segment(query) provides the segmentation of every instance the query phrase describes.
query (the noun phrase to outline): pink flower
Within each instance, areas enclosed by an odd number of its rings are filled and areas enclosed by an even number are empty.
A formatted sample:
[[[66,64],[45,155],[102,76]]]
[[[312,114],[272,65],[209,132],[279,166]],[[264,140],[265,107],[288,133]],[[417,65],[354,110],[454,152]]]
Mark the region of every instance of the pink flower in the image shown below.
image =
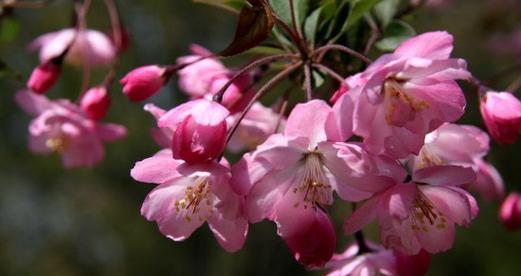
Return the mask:
[[[508,144],[513,143],[518,139],[521,132],[521,103],[515,96],[508,92],[496,92],[490,91],[481,99],[480,108],[483,119],[491,136],[500,143]]]
[[[159,152],[151,157],[136,163],[130,174],[137,181],[148,183],[160,184],[148,194],[141,209],[141,213],[148,221],[156,221],[162,234],[175,241],[181,241],[186,239],[205,222],[207,222],[216,239],[225,250],[232,252],[239,250],[244,244],[248,229],[248,224],[242,212],[243,197],[234,193],[229,184],[230,170],[227,161],[223,159],[220,164],[213,162],[192,166],[180,160],[172,159],[170,150],[166,149]]]
[[[125,77],[120,80],[120,82],[123,87],[123,93],[132,101],[141,101],[146,99],[150,97],[159,91],[163,87],[165,83],[168,78],[166,75],[166,69],[162,67],[155,65],[147,65],[135,69],[129,72]]]
[[[191,164],[202,162],[210,161],[220,156],[224,150],[226,139],[227,126],[226,119],[229,114],[228,110],[216,102],[204,99],[198,99],[181,105],[167,112],[159,120],[157,125],[161,128],[169,128],[173,130],[172,150],[174,158],[183,160]]]
[[[163,149],[170,148],[172,144],[174,128],[163,128],[155,127],[151,129],[151,135],[155,142]],[[147,104],[144,106],[144,110],[150,113],[156,120],[156,121],[160,119],[160,117],[164,115],[167,111],[162,109],[158,107],[153,104]]]
[[[468,79],[470,75],[466,68],[465,60],[449,58],[452,48],[453,37],[445,32],[430,32],[412,38],[402,43],[393,54],[384,55],[371,64],[365,71],[348,79],[347,82],[351,88],[349,93],[343,96],[356,96],[354,109],[345,108],[339,112],[345,116],[349,116],[354,113],[354,133],[364,138],[364,143],[368,150],[377,154],[385,153],[397,158],[403,158],[411,154],[417,154],[422,146],[425,135],[434,130],[445,122],[452,122],[460,118],[464,111],[465,103],[465,98],[455,79]]]
[[[95,87],[88,90],[85,93],[82,97],[80,102],[80,106],[87,116],[88,117],[93,120],[100,120],[105,117],[109,109],[110,105],[110,96],[106,88],[107,87],[100,86],[99,87]]]
[[[422,276],[427,274],[430,265],[430,261],[431,257],[429,253],[422,249],[418,254],[410,256],[401,252],[397,251],[394,252],[396,260],[397,275],[404,276]]]
[[[60,74],[60,66],[51,61],[38,65],[33,71],[27,83],[27,87],[31,90],[39,94],[43,94],[53,87],[59,78]]]
[[[193,54],[188,56],[180,57],[177,64],[183,64],[194,63],[178,71],[179,80],[178,84],[180,89],[185,92],[194,99],[205,97],[210,98],[215,94],[228,82],[235,73],[228,69],[217,59],[209,57],[196,62],[194,62],[213,53],[198,45],[192,45],[191,48]],[[221,103],[233,113],[238,111],[242,106],[243,102],[249,100],[243,95],[248,92],[251,81],[250,75],[245,74],[231,84],[225,92]]]
[[[257,102],[250,109],[240,123],[236,131],[228,144],[228,149],[233,152],[239,152],[245,149],[250,150],[254,150],[258,145],[263,143],[270,135],[277,132],[276,127],[283,128],[285,122],[285,118],[282,118],[271,109],[264,106],[261,103]],[[238,119],[239,114],[228,117],[229,125],[233,125],[233,122]]]
[[[494,200],[499,200],[504,197],[505,189],[503,180],[501,176],[494,166],[480,159],[475,160],[477,166],[476,177],[476,181],[470,184],[469,190],[477,191],[484,199],[489,201]]]
[[[103,142],[110,142],[123,138],[126,134],[126,129],[122,126],[114,124],[101,124],[87,118],[81,109],[67,100],[50,101],[46,97],[25,91],[19,91],[16,95],[16,100],[20,107],[29,114],[36,117],[31,123],[29,127],[29,147],[33,152],[41,154],[48,154],[54,152],[58,152],[62,157],[63,165],[68,168],[77,167],[90,167],[95,165],[101,161],[104,155]]]
[[[86,63],[92,66],[101,65],[109,65],[114,61],[116,54],[116,50],[109,37],[99,31],[91,30],[86,30],[78,32],[76,29],[71,28],[42,35],[33,41],[29,46],[30,50],[40,50],[40,63],[45,63],[63,54],[67,49],[73,43],[66,55],[66,61],[72,64],[79,65]]]
[[[412,182],[395,185],[376,195],[367,201],[352,213],[343,226],[346,234],[352,234],[361,229],[375,218],[379,221],[381,241],[386,247],[390,247],[411,255],[418,254],[422,248],[431,253],[446,251],[452,247],[455,233],[455,224],[467,226],[477,216],[478,208],[475,199],[468,193],[457,186],[474,181],[475,176],[471,168],[465,168],[453,166],[437,166],[415,171],[412,177]]]
[[[332,257],[336,247],[336,235],[334,227],[328,215],[323,210],[310,208],[299,214],[298,219],[294,218],[293,205],[290,201],[285,204],[280,204],[277,210],[276,218],[278,233],[285,241],[288,247],[294,256],[295,260],[309,269],[323,267]]]
[[[326,276],[374,276],[379,275],[394,276],[403,275],[397,273],[395,257],[392,250],[386,250],[380,246],[369,243],[370,252],[361,252],[357,244],[353,244],[347,248],[345,252],[341,254],[335,254],[326,266],[330,271]]]
[[[510,194],[503,202],[501,206],[499,216],[501,221],[509,231],[516,231],[521,229],[521,194],[514,192]]]

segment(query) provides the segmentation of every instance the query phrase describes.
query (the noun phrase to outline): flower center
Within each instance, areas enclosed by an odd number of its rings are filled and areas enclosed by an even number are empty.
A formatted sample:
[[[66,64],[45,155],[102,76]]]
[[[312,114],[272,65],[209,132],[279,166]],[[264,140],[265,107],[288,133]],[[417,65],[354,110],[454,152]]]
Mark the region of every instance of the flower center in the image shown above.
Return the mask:
[[[419,191],[420,194],[415,198],[413,205],[410,211],[411,213],[412,224],[411,225],[412,230],[416,231],[420,231],[429,232],[430,226],[434,226],[438,229],[445,229],[447,220],[444,215],[431,204]]]
[[[58,135],[58,136],[51,138],[47,139],[45,143],[46,147],[53,151],[60,153],[62,153],[66,151],[69,145],[69,141],[66,137],[62,135]]]
[[[384,99],[387,110],[385,117],[387,123],[391,125],[402,126],[406,123],[413,120],[416,112],[418,112],[429,107],[429,105],[426,101],[417,99],[406,91],[401,84],[405,81],[393,78],[389,78],[384,83],[382,89],[383,89]]]
[[[208,183],[208,177],[196,177],[192,185],[188,186],[185,191],[185,197],[179,200],[175,201],[174,205],[177,214],[183,214],[186,221],[191,222],[194,217],[195,217],[201,221],[207,220],[209,216],[213,213],[212,202],[212,194],[210,190],[210,186]]]
[[[443,165],[446,163],[438,156],[429,149],[428,145],[424,145],[419,154],[414,165],[416,169],[420,169],[428,167]]]
[[[313,152],[307,153],[304,157],[304,174],[298,186],[293,189],[293,193],[303,193],[303,206],[306,210],[309,204],[314,207],[318,204],[326,204],[330,201],[331,193],[331,187],[329,184],[324,172],[323,159],[322,155],[314,150]],[[300,202],[296,202],[293,207],[297,208],[300,204]]]

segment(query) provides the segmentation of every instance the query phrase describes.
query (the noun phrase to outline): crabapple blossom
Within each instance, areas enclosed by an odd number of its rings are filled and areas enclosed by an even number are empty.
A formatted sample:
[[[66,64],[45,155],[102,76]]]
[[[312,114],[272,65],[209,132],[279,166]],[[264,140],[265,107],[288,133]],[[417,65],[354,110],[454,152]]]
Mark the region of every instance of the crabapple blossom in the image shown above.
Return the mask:
[[[399,275],[396,270],[396,261],[392,250],[387,250],[380,246],[375,245],[372,243],[367,242],[370,248],[370,252],[361,252],[360,247],[356,243],[351,245],[341,254],[335,254],[325,267],[331,270],[325,275],[330,276],[374,276],[379,275],[394,276]]]
[[[85,113],[90,119],[95,120],[100,120],[105,117],[109,109],[110,105],[110,96],[106,87],[102,86],[98,86],[90,89],[85,92],[82,96],[80,102],[80,106]]]
[[[226,119],[230,112],[224,107],[216,102],[204,99],[198,99],[181,105],[165,113],[158,121],[159,128],[168,128],[173,129],[172,150],[174,158],[183,160],[191,164],[213,160],[221,155],[224,150],[226,139],[227,126]]]
[[[513,143],[518,139],[521,134],[521,101],[509,92],[499,92],[489,91],[481,98],[480,105],[481,113],[486,126],[491,136],[500,143],[507,144]]]
[[[131,177],[140,182],[160,184],[147,195],[140,212],[148,221],[156,221],[162,234],[175,241],[181,241],[186,239],[199,227],[206,222],[219,243],[226,251],[233,252],[241,249],[246,239],[248,228],[248,223],[242,212],[242,207],[244,199],[233,191],[229,183],[230,177],[230,166],[224,158],[220,163],[212,162],[195,165],[191,165],[181,160],[173,159],[170,150],[165,149],[144,160],[137,162],[131,172]]]
[[[350,86],[350,92],[344,95],[355,96],[354,123],[354,133],[364,138],[364,143],[369,151],[379,154],[385,153],[393,157],[400,158],[406,157],[410,154],[417,154],[421,148],[425,135],[434,130],[445,122],[452,122],[460,118],[464,111],[465,103],[465,98],[455,79],[468,79],[470,75],[466,68],[466,62],[461,59],[451,59],[453,37],[445,32],[432,32],[422,34],[405,41],[391,54],[383,55],[370,65],[365,71],[354,76],[347,83],[352,83],[357,86]],[[353,113],[352,109],[344,109],[339,112],[345,114]]]
[[[82,167],[91,167],[102,161],[104,154],[103,143],[115,141],[123,138],[126,134],[126,129],[121,125],[99,123],[88,118],[81,108],[67,100],[60,100],[52,101],[41,95],[37,95],[27,91],[19,91],[16,95],[16,100],[19,106],[27,113],[36,117],[31,123],[29,127],[29,147],[31,151],[40,154],[49,154],[53,152],[57,152],[61,155],[63,164],[65,168]]]
[[[165,83],[168,78],[166,69],[157,65],[147,65],[135,69],[129,72],[125,77],[120,80],[120,82],[123,87],[123,93],[132,101],[142,101],[150,97],[159,91],[163,87]]]
[[[106,66],[112,64],[115,59],[117,50],[108,36],[96,30],[85,30],[79,31],[74,28],[69,28],[45,34],[37,38],[29,45],[29,49],[33,51],[39,50],[40,59],[41,63],[46,63],[55,58],[61,55],[67,51],[65,58],[66,62],[76,65],[81,65],[86,63],[92,66],[96,66],[101,65]]]
[[[60,66],[52,61],[50,61],[45,63],[38,65],[33,71],[27,83],[27,87],[32,91],[39,94],[44,94],[54,86],[59,78],[60,74]]]
[[[521,195],[516,192],[511,192],[503,202],[500,208],[499,218],[508,230],[512,231],[516,231],[521,229]]]
[[[430,265],[430,261],[431,257],[429,253],[422,249],[418,254],[410,256],[399,251],[394,251],[395,256],[396,260],[396,269],[398,273],[397,275],[404,276],[422,276],[427,274]]]

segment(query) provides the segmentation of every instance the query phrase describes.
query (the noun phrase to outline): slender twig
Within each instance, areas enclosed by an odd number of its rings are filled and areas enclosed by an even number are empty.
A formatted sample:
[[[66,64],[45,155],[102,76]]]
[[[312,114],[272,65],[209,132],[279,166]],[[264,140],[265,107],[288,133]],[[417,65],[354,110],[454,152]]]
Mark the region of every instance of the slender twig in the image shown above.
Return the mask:
[[[364,50],[364,55],[367,55],[373,47],[376,42],[381,36],[381,32],[380,28],[377,23],[373,18],[371,15],[366,15],[368,16],[365,16],[366,21],[370,27],[371,29],[371,35],[368,40],[368,41]]]
[[[226,143],[227,144],[237,129],[240,123],[250,109],[256,101],[260,99],[264,94],[285,78],[291,73],[298,68],[304,63],[300,61],[288,66],[282,71],[277,74],[258,90],[256,94],[252,98],[248,104],[245,108],[241,113],[230,129],[227,136]]]
[[[337,50],[348,54],[359,59],[364,62],[368,64],[372,63],[372,62],[369,58],[362,54],[354,50],[342,45],[336,44],[328,44],[330,45],[326,45],[319,48],[314,51],[313,55],[320,55],[332,50]]]
[[[520,87],[521,89],[521,76],[517,78],[507,87],[506,91],[512,92],[512,93],[516,92]]]
[[[358,248],[358,255],[363,255],[361,254],[372,252],[372,251],[367,244],[362,231],[357,231],[354,235],[355,238],[357,242]]]
[[[77,26],[76,27],[77,31],[76,37],[82,33],[87,27],[87,22],[86,17],[91,5],[92,1],[90,0],[85,0],[79,9],[78,16]],[[90,61],[85,59],[88,57],[81,57],[85,60],[82,60],[82,84],[81,89],[82,93],[88,89],[90,81]],[[81,94],[80,97],[81,99]]]
[[[311,101],[313,98],[313,91],[312,78],[312,74],[311,63],[310,62],[306,62],[308,63],[304,64],[304,74],[305,78],[304,83],[306,95],[306,99],[307,101]]]
[[[121,51],[123,40],[121,21],[116,3],[114,0],[104,0],[104,2],[107,8],[109,16],[110,23],[114,40],[114,43],[119,52],[120,51]]]
[[[291,14],[292,22],[294,29],[295,32],[302,41],[303,37],[303,36],[300,25],[297,20],[296,15],[296,11],[295,7],[294,0],[288,0],[290,5]]]
[[[288,59],[292,58],[297,56],[294,54],[282,54],[270,56],[256,60],[250,63],[238,71],[213,97],[214,101],[221,102],[224,94],[227,89],[239,78],[244,74],[255,68],[265,64],[268,64],[279,60]]]
[[[313,64],[313,67],[315,67],[320,70],[337,80],[337,81],[341,83],[345,83],[345,78],[332,69],[324,65],[320,64]]]

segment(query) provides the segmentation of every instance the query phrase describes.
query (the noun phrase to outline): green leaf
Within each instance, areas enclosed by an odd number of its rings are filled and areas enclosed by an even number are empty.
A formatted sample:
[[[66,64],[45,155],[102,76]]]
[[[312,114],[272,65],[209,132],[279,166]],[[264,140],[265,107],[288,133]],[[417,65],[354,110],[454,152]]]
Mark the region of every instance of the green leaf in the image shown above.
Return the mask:
[[[18,34],[20,29],[20,22],[10,17],[6,17],[8,18],[3,19],[0,24],[0,41],[3,42],[10,42],[14,40]]]
[[[292,24],[291,10],[290,5],[288,0],[268,0],[272,8],[282,20],[289,24]],[[294,0],[295,8],[295,15],[297,23],[300,27],[302,25],[306,17],[309,6],[308,0]]]
[[[312,75],[314,82],[314,86],[317,88],[323,85],[325,80],[321,73],[315,70],[312,71]]]
[[[322,8],[318,8],[307,18],[304,27],[304,32],[307,39],[310,43],[312,45],[316,44],[315,43],[315,39],[319,21],[322,12]]]
[[[243,7],[247,4],[245,0],[191,0],[195,3],[198,3],[210,5],[224,9],[229,11],[238,13]]]
[[[230,56],[242,53],[258,45],[268,37],[274,25],[275,20],[270,7],[264,4],[264,1],[260,0],[250,0],[251,8],[250,6],[246,6],[241,9],[234,39],[230,45],[224,50],[219,53],[222,56]]]
[[[416,33],[414,29],[408,24],[400,20],[393,20],[388,26],[385,30],[383,34],[383,38],[374,45],[381,51],[392,51],[396,49],[403,41],[415,35]]]
[[[400,4],[400,0],[386,0],[376,5],[374,11],[376,16],[379,20],[381,23],[383,28],[385,29],[393,19],[397,12]]]
[[[347,21],[342,30],[346,31],[351,27],[359,20],[377,4],[382,0],[352,0],[351,3],[351,8],[349,16]]]
[[[321,0],[320,5],[319,5],[322,9],[322,13],[324,17],[326,20],[330,20],[335,14],[337,9],[337,4],[335,0]]]

